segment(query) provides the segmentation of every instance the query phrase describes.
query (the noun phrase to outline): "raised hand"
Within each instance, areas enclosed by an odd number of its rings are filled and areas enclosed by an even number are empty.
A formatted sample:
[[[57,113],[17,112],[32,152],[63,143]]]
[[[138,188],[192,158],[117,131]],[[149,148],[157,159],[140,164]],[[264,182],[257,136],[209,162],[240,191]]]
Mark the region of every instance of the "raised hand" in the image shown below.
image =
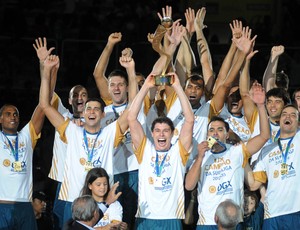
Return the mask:
[[[186,31],[185,30],[183,26],[181,25],[180,24],[178,20],[177,21],[173,23],[172,31],[171,35],[167,34],[167,36],[171,44],[175,44],[177,46],[180,42],[182,38]]]
[[[133,53],[132,49],[130,48],[126,48],[122,50],[121,55],[125,57],[132,57]]]
[[[59,64],[59,57],[56,55],[49,55],[45,60],[43,63],[44,64],[44,68],[47,69],[51,69],[55,66]]]
[[[157,14],[158,16],[161,21],[165,18],[169,18],[172,19],[172,7],[167,5],[166,8],[162,8],[162,16],[158,11]]]
[[[148,41],[152,44],[154,36],[154,33],[148,33],[147,37]]]
[[[36,51],[38,57],[40,61],[40,62],[44,62],[46,59],[51,53],[55,48],[53,47],[51,47],[48,51],[47,46],[47,41],[45,37],[43,39],[39,37],[40,38],[35,39],[35,44],[33,44],[33,46]]]
[[[207,8],[203,7],[197,11],[196,16],[194,22],[194,26],[196,30],[202,30],[208,26],[204,25],[204,21],[206,13],[206,9]]]
[[[116,191],[119,185],[119,182],[116,182],[112,187],[108,194],[106,199],[106,203],[109,205],[114,202],[119,198],[122,193],[123,192],[118,192],[116,195]]]
[[[190,35],[192,35],[195,31],[194,23],[195,19],[195,13],[194,9],[189,8],[187,9],[186,10],[186,11],[184,15],[185,15],[186,23],[186,28]]]
[[[254,82],[249,92],[251,100],[258,105],[264,105],[266,96],[265,95],[265,91],[263,87],[258,82]]]
[[[127,69],[128,68],[133,68],[135,67],[135,63],[133,58],[132,57],[122,56],[119,58],[119,64],[120,62],[121,66]]]
[[[251,34],[252,30],[247,26],[246,28],[244,27],[243,26],[242,32],[242,36],[239,38],[233,37],[232,40],[236,45],[239,50],[245,54],[248,55],[253,44],[257,36],[256,34],[251,40]]]
[[[275,58],[279,57],[283,52],[284,54],[284,46],[280,45],[278,46],[273,46],[271,50],[271,61],[273,62]]]
[[[232,38],[238,39],[241,38],[243,29],[242,21],[234,20],[233,21],[231,25],[231,23],[229,24],[232,32]]]
[[[111,45],[115,45],[115,44],[120,42],[122,38],[122,34],[120,32],[116,32],[111,34],[110,35],[108,39],[108,43],[113,44]]]
[[[202,142],[198,144],[197,149],[198,153],[198,157],[202,158],[203,159],[205,155],[205,152],[209,150],[208,142],[206,141],[202,141]]]

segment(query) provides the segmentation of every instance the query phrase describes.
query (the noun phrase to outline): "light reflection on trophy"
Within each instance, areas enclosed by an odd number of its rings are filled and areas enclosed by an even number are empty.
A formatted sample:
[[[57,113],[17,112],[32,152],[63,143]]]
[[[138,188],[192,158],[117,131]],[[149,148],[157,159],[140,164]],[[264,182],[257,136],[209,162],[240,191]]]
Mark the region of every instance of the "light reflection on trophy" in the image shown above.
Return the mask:
[[[161,55],[165,55],[167,58],[164,69],[163,70],[161,74],[155,76],[155,84],[156,86],[160,86],[171,85],[172,83],[172,77],[171,75],[167,75],[165,74],[168,67],[171,59],[170,55],[169,55],[166,53],[164,51],[161,47],[161,42],[164,36],[168,29],[172,27],[173,21],[171,17],[164,17],[162,20],[160,26],[159,24],[155,32],[152,44],[152,48]]]

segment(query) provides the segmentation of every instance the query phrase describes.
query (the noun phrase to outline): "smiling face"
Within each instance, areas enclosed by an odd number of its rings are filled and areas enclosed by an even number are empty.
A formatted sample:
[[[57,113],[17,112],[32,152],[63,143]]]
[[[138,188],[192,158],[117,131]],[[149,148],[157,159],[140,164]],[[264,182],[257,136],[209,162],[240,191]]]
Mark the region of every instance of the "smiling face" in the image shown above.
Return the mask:
[[[284,100],[278,97],[270,96],[267,100],[266,106],[270,120],[274,123],[280,119],[280,115],[282,110],[284,106]]]
[[[252,214],[251,213],[255,211],[256,202],[254,198],[251,196],[245,196],[244,199],[244,216],[248,216]]]
[[[170,126],[166,123],[156,123],[153,129],[152,134],[153,139],[156,150],[161,151],[166,151],[170,149],[171,145],[171,140],[173,136],[173,133]]]
[[[203,94],[204,88],[204,83],[202,79],[198,79],[197,81],[193,81],[190,79],[186,82],[185,93],[191,104],[192,108],[194,108],[199,107],[201,98]]]
[[[82,116],[82,114],[84,110],[84,106],[88,98],[88,94],[86,89],[83,87],[79,85],[78,86],[74,86],[70,91],[69,96],[69,103],[72,107],[72,108],[74,115],[78,116]]]
[[[240,116],[242,112],[243,105],[239,91],[239,89],[236,85],[236,87],[232,87],[229,93],[229,96],[227,100],[228,111],[232,114],[238,116]]]
[[[299,114],[298,110],[292,106],[288,106],[283,109],[280,118],[280,137],[283,138],[290,137],[296,134],[298,128],[298,124]]]
[[[111,76],[109,79],[109,86],[108,90],[111,97],[113,101],[113,104],[117,106],[120,105],[124,104],[127,100],[127,96],[128,88],[126,81],[123,77],[119,76]]]
[[[209,124],[207,134],[208,137],[211,136],[220,141],[224,143],[225,143],[227,138],[228,138],[228,132],[226,130],[225,123],[221,121],[215,120],[217,121],[213,121]]]
[[[85,119],[85,127],[87,131],[92,133],[95,132],[99,131],[100,127],[100,122],[103,116],[103,113],[101,109],[101,104],[97,101],[88,101],[85,106],[85,109],[83,114]]]
[[[11,105],[7,105],[7,106],[2,107],[2,112],[0,116],[0,122],[2,127],[2,131],[7,134],[15,134],[17,133],[17,129],[19,125],[19,112],[15,106]]]
[[[108,191],[108,182],[106,177],[99,177],[90,184],[88,186],[91,191],[93,198],[98,202],[103,202],[105,196]]]

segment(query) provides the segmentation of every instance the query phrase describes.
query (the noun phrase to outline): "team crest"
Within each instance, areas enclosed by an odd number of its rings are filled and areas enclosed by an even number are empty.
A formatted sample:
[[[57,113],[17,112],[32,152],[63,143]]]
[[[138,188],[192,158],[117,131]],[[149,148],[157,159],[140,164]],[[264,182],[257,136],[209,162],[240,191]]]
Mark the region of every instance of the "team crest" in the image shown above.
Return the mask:
[[[9,167],[11,163],[9,159],[4,159],[3,164],[5,167]]]
[[[210,186],[209,189],[210,194],[211,193],[215,193],[216,191],[216,187],[214,186]]]
[[[84,166],[86,162],[86,159],[84,158],[80,158],[79,160],[80,164]]]
[[[277,170],[275,170],[273,176],[275,178],[277,178],[279,175],[279,171]]]

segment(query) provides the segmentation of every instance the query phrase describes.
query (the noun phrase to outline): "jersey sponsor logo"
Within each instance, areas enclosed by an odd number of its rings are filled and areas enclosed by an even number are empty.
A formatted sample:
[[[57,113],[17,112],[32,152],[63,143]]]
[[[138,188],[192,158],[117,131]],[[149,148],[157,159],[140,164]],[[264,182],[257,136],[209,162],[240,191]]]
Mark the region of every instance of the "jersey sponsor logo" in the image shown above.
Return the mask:
[[[160,177],[156,177],[154,180],[154,186],[155,190],[159,190],[163,192],[169,191],[173,188],[172,187],[171,177],[167,177],[163,178]]]
[[[228,182],[224,182],[218,185],[217,190],[217,195],[222,195],[229,194],[233,192],[233,189],[231,184],[230,181],[226,181]]]
[[[287,172],[285,174],[281,175],[281,179],[284,180],[288,178],[296,176],[296,172],[294,166],[293,167],[293,162],[289,163],[291,164],[287,164]]]
[[[17,162],[11,162],[8,160],[10,162],[6,162],[6,163],[10,163],[11,169],[9,170],[16,172],[26,172],[27,165],[25,161],[18,162],[18,166],[16,163]],[[18,168],[18,170],[15,169]],[[6,161],[5,159],[4,161]],[[3,163],[4,165],[4,162]]]

